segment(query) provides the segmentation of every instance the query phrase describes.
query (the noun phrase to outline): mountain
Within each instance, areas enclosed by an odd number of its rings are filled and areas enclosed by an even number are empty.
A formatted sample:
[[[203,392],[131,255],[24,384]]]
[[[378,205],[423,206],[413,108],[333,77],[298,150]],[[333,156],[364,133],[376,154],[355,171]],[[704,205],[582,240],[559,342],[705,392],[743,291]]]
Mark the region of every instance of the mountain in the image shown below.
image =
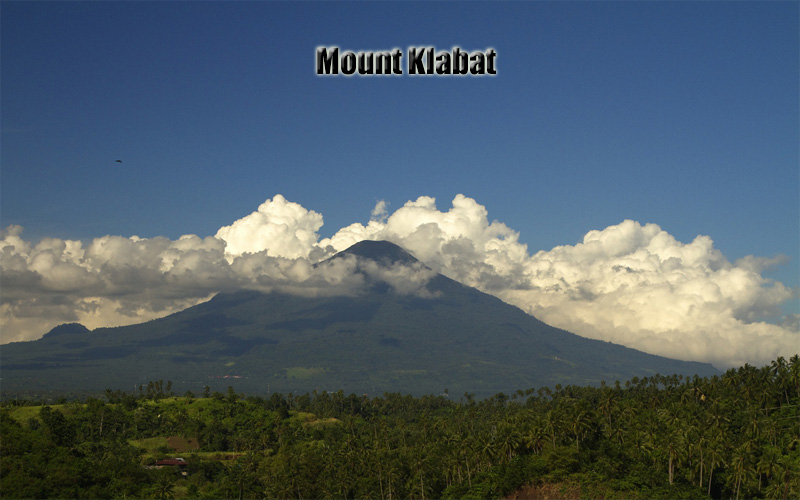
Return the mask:
[[[335,264],[341,259],[363,277],[362,286],[345,294],[305,297],[275,291],[268,293],[250,290],[219,294],[209,301],[152,322],[90,331],[78,324],[61,325],[37,341],[6,344],[0,352],[3,395],[114,390],[133,391],[149,381],[172,381],[173,392],[200,391],[206,386],[223,392],[228,386],[245,393],[339,391],[377,395],[391,391],[417,395],[475,393],[478,397],[543,386],[596,384],[657,374],[710,375],[718,373],[710,364],[672,360],[606,342],[587,339],[550,326],[492,296],[433,272],[401,247],[385,241],[362,241],[319,265]]]

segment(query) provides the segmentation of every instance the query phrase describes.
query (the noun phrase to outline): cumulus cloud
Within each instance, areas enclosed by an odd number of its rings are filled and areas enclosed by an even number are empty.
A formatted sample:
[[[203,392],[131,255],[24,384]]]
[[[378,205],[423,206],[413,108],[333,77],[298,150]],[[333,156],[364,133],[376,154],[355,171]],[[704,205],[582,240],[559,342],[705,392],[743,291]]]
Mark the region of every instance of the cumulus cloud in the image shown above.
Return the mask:
[[[711,362],[720,367],[766,363],[776,357],[797,354],[800,337],[795,322],[788,318],[780,326],[758,320],[775,314],[781,305],[792,297],[792,291],[782,284],[763,277],[762,271],[783,262],[785,258],[746,257],[731,264],[713,245],[711,237],[699,236],[689,243],[681,243],[657,225],[626,220],[617,225],[587,233],[581,243],[556,247],[530,255],[526,246],[519,242],[519,234],[498,221],[489,222],[487,210],[474,200],[459,194],[448,211],[437,210],[434,198],[421,197],[404,205],[385,220],[350,225],[323,242],[341,250],[362,239],[386,239],[399,244],[436,270],[463,283],[499,297],[550,324],[588,337],[609,341],[673,358]]]
[[[674,358],[708,361],[722,367],[751,363],[765,363],[780,355],[786,356],[797,353],[800,337],[796,331],[757,320],[774,314],[782,303],[791,298],[792,292],[782,284],[764,278],[754,266],[731,263],[716,249],[708,236],[699,236],[687,245],[678,241],[655,224],[644,225],[628,220],[603,230],[589,232],[579,244],[539,252],[527,260],[516,284],[497,293],[502,299],[515,304],[544,321],[589,337],[606,340]]]
[[[91,328],[136,323],[165,315],[206,300],[217,291],[236,288],[241,280],[230,272],[223,257],[224,243],[214,238],[201,239],[195,236],[185,236],[174,242],[164,238],[143,239],[136,237],[105,236],[94,240],[86,246],[78,241],[45,239],[34,245],[22,239],[22,227],[11,226],[0,232],[0,272],[2,276],[2,292],[0,303],[0,320],[3,332],[3,342],[36,338],[57,324],[69,321],[78,321]]]
[[[299,204],[287,201],[282,195],[276,195],[272,200],[268,200],[259,206],[257,211],[236,221],[231,225],[220,228],[216,235],[217,238],[226,242],[226,253],[230,256],[266,251],[268,256],[291,258],[308,257],[318,238],[317,232],[323,224],[323,217],[316,212],[307,210]]]
[[[320,226],[322,217],[278,196],[260,206],[258,211],[223,228],[213,237],[183,236],[177,239],[106,236],[94,239],[85,246],[81,241],[45,239],[34,245],[22,238],[22,227],[12,225],[0,232],[0,272],[2,276],[2,293],[0,297],[0,322],[3,343],[39,338],[51,328],[65,322],[79,322],[90,328],[133,324],[164,316],[210,299],[216,293],[246,288],[268,292],[277,291],[306,296],[361,294],[368,279],[384,281],[398,292],[422,294],[429,275],[414,266],[359,266],[353,257],[316,261],[333,255],[333,248],[321,249],[315,231]]]
[[[628,221],[586,234],[581,242],[530,254],[516,232],[497,220],[490,222],[485,207],[463,195],[456,196],[447,212],[438,209],[434,198],[421,196],[389,214],[386,201],[378,201],[366,224],[354,223],[321,240],[318,235],[323,216],[277,195],[250,214],[222,228],[212,237],[184,236],[178,239],[104,236],[85,245],[79,241],[46,239],[34,245],[22,238],[22,228],[13,225],[0,232],[0,270],[4,279],[0,312],[4,342],[36,338],[56,324],[76,320],[90,327],[135,323],[170,313],[205,300],[217,292],[245,288],[281,291],[303,295],[354,294],[369,280],[382,280],[398,292],[428,296],[425,285],[435,271],[499,297],[550,324],[584,335],[675,358],[711,362],[720,367],[766,363],[778,356],[792,356],[800,343],[796,317],[786,317],[781,325],[762,322],[762,318],[775,315],[781,305],[794,295],[786,286],[763,277],[763,270],[783,262],[783,258],[747,257],[732,263],[715,248],[709,236],[699,236],[689,243],[680,242],[657,225]],[[335,253],[365,239],[391,241],[400,244],[428,266],[379,266],[354,262],[352,258],[328,259]]]

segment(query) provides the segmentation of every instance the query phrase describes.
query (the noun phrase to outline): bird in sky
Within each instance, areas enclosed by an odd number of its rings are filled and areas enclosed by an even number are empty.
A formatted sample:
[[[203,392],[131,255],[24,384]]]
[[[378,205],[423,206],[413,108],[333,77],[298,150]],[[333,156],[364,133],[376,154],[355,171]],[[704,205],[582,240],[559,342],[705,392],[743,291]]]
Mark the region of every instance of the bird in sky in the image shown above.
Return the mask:
[[[122,160],[117,159],[116,162],[118,163],[122,163]]]

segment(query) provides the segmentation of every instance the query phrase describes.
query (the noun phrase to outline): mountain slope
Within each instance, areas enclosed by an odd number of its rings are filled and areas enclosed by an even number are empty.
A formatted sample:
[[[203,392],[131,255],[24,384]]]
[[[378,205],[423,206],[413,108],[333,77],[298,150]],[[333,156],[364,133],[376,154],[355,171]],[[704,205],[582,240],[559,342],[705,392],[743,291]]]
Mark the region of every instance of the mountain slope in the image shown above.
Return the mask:
[[[601,341],[587,339],[547,325],[498,299],[435,273],[393,243],[363,241],[330,259],[352,259],[355,271],[364,274],[364,288],[352,295],[304,297],[275,292],[242,291],[216,295],[212,300],[164,318],[137,325],[88,331],[77,326],[63,327],[34,342],[8,344],[1,349],[3,393],[54,391],[101,391],[107,388],[131,390],[151,380],[171,380],[175,391],[201,391],[204,386],[223,391],[229,384],[240,391],[251,393],[327,390],[375,394],[398,392],[415,394],[472,392],[480,396],[558,384],[595,384],[656,374],[710,375],[718,372],[711,365],[672,360]],[[397,287],[397,277],[405,274],[429,278],[413,287]]]

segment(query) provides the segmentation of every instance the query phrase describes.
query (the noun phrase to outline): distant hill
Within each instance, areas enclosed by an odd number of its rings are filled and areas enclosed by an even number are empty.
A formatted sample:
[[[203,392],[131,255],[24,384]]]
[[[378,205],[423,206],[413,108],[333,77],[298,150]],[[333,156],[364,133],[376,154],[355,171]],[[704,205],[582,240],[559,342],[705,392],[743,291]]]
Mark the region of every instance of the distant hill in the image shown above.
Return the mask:
[[[550,326],[499,299],[432,272],[401,247],[385,241],[361,241],[331,259],[356,258],[356,271],[364,273],[366,289],[354,296],[302,297],[279,292],[265,293],[248,290],[218,294],[212,300],[160,319],[132,326],[88,330],[80,325],[61,325],[37,341],[7,344],[0,348],[0,365],[3,394],[102,391],[109,388],[131,391],[151,380],[171,381],[174,392],[201,391],[207,385],[218,391],[230,386],[245,393],[338,391],[377,395],[388,391],[418,395],[448,393],[456,397],[468,392],[480,397],[523,389],[572,384],[586,385],[658,374],[709,375],[720,373],[709,364],[679,361],[648,354],[611,343],[587,339]],[[364,266],[381,270],[413,267],[432,276],[420,293],[400,293],[377,273],[365,273]]]
[[[63,324],[57,326],[52,329],[45,335],[49,338],[57,336],[68,335],[80,334],[84,333],[88,333],[91,331],[83,325],[78,323],[69,323]]]

